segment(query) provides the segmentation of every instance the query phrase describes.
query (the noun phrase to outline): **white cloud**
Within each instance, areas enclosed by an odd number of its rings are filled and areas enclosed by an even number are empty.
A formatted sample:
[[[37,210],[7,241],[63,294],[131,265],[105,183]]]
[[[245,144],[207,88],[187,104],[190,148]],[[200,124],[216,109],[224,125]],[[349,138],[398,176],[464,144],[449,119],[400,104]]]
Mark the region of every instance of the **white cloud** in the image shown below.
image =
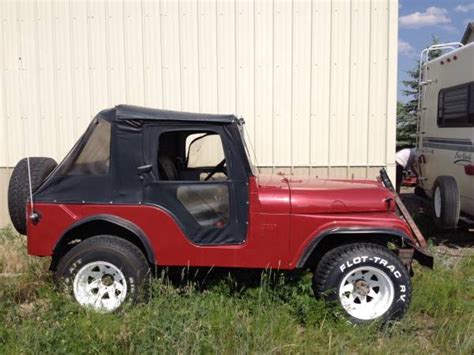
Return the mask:
[[[458,12],[461,12],[466,13],[472,11],[474,12],[474,3],[471,3],[467,4],[461,4],[455,7],[454,10]]]
[[[408,56],[412,56],[415,54],[415,50],[413,46],[409,43],[403,40],[404,39],[399,39],[398,42],[398,52],[403,55]]]
[[[419,28],[428,26],[432,26],[447,25],[451,23],[451,20],[446,9],[442,8],[434,7],[429,7],[423,12],[415,12],[405,16],[401,16],[399,20],[400,24],[400,27],[409,28]]]

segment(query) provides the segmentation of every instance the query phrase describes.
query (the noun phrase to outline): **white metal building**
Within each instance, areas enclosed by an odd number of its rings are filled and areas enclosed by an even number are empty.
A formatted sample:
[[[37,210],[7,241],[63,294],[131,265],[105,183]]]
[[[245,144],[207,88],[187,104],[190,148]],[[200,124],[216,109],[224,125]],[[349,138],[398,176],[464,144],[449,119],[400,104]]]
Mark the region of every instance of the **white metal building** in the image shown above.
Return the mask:
[[[0,44],[1,89],[0,94],[0,226],[8,223],[6,197],[9,174],[18,160],[27,155],[52,157],[61,160],[97,111],[121,103],[188,111],[234,113],[244,117],[258,158],[258,164],[267,170],[284,171],[322,177],[376,178],[379,167],[387,166],[392,174],[394,169],[397,65],[398,2],[394,0],[258,0],[64,1],[4,1],[0,2],[1,29]]]

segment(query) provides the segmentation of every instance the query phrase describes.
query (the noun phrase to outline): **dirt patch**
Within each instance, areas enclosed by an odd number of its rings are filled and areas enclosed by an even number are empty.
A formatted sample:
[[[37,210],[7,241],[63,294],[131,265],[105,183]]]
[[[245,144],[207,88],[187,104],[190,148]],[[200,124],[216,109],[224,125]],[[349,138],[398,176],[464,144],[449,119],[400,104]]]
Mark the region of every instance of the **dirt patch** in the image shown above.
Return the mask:
[[[474,233],[467,230],[444,231],[438,229],[434,223],[430,200],[426,198],[422,198],[414,194],[412,188],[404,188],[401,192],[400,196],[413,218],[424,235],[430,242],[436,246],[439,253],[456,257],[460,257],[466,254],[474,253]]]

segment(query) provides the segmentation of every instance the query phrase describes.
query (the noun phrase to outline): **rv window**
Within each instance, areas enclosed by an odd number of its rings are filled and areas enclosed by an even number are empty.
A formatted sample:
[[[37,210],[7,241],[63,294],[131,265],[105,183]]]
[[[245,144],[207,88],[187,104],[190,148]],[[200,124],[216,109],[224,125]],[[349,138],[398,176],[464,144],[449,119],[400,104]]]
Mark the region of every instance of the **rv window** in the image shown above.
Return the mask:
[[[438,100],[438,115],[437,122],[439,127],[465,127],[474,126],[474,83],[468,83],[466,84],[460,85],[453,87],[440,90]]]

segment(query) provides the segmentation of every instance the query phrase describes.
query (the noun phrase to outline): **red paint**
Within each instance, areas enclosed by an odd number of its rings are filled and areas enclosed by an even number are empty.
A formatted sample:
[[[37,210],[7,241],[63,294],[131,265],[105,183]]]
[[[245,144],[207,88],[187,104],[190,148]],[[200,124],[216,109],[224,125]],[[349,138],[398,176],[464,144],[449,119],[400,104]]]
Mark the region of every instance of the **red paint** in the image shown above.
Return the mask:
[[[403,186],[413,187],[417,185],[417,176],[413,174],[414,175],[410,175],[403,178],[402,185]]]
[[[474,165],[470,164],[464,166],[465,174],[470,176],[474,176]]]
[[[391,193],[379,183],[375,181],[347,180],[327,180],[312,178],[305,178],[296,180],[290,179],[289,183],[291,190],[291,212],[294,214],[312,214],[345,213],[378,212],[387,210],[386,199],[392,197]]]
[[[413,238],[408,225],[391,210],[387,212],[387,200],[393,195],[379,183],[371,181],[351,181],[308,179],[292,179],[276,175],[262,175],[257,178],[251,177],[249,182],[250,200],[248,236],[245,243],[241,245],[203,246],[194,244],[187,239],[171,215],[158,207],[141,205],[110,205],[35,203],[35,209],[41,216],[40,222],[35,225],[29,221],[28,228],[28,251],[31,255],[50,256],[59,239],[71,225],[85,218],[100,214],[107,214],[117,216],[137,225],[146,234],[155,253],[156,261],[159,265],[203,266],[293,269],[310,242],[321,233],[338,227],[357,228],[375,228],[396,229]]]

